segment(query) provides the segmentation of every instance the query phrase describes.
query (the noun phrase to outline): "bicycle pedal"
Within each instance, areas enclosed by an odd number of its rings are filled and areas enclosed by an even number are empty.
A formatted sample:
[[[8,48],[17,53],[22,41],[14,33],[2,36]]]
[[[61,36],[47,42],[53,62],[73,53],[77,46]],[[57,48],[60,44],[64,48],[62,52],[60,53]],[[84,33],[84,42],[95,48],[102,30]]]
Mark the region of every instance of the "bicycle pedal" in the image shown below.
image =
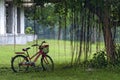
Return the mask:
[[[38,67],[38,65],[35,69],[35,71],[42,71],[42,67]]]
[[[26,65],[35,66],[35,63],[33,62],[25,62]]]

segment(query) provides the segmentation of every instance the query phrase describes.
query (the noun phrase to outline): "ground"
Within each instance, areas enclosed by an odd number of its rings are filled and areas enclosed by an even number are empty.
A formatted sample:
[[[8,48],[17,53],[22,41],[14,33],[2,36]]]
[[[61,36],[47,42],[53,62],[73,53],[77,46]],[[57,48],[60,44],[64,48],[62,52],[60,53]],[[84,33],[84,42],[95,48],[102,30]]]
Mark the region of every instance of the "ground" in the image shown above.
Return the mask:
[[[70,43],[68,42],[66,42],[66,47],[64,47],[64,43],[63,41],[57,42],[59,41],[48,40],[48,41],[50,45],[50,50],[49,54],[52,58],[55,64],[55,70],[53,72],[43,71],[41,70],[43,69],[31,68],[30,68],[28,72],[24,73],[14,73],[11,68],[10,63],[12,57],[15,56],[14,52],[19,51],[21,51],[21,49],[27,47],[32,45],[30,44],[34,44],[34,42],[30,43],[29,43],[26,45],[8,45],[0,46],[0,80],[120,80],[120,75],[119,77],[120,71],[119,67],[115,69],[113,68],[95,69],[80,67],[75,67],[77,66],[71,67],[65,67],[69,65],[70,65],[71,56]],[[36,49],[37,48],[31,48],[30,55],[32,55]],[[93,51],[95,51],[94,48]],[[93,47],[95,47],[94,45]],[[38,61],[39,63],[39,60]]]
[[[29,72],[25,73],[15,73],[9,68],[0,68],[0,79],[3,80],[120,80],[120,75],[119,77],[120,72],[116,70],[117,71],[113,71],[106,69],[94,69],[90,71],[87,70],[83,68],[70,68],[66,69],[60,68],[56,68],[53,72],[49,72],[40,70],[41,71],[36,71],[32,70],[34,71],[29,70]]]

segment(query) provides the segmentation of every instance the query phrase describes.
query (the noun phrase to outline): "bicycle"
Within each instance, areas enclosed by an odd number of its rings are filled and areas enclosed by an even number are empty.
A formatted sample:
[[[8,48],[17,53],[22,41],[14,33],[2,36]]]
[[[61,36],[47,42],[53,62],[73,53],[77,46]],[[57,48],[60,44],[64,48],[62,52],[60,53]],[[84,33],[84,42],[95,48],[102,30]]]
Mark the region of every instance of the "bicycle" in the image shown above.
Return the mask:
[[[16,55],[11,59],[11,67],[14,72],[24,72],[28,71],[29,66],[31,66],[35,67],[35,64],[39,57],[42,56],[41,59],[41,65],[43,70],[46,71],[44,70],[53,71],[54,69],[54,64],[52,58],[47,54],[49,51],[49,45],[45,45],[43,44],[47,42],[43,41],[40,45],[36,44],[32,45],[32,47],[37,46],[38,46],[39,51],[35,54],[30,57],[29,52],[28,54],[28,50],[31,48],[29,47],[22,49],[24,52],[15,52]]]

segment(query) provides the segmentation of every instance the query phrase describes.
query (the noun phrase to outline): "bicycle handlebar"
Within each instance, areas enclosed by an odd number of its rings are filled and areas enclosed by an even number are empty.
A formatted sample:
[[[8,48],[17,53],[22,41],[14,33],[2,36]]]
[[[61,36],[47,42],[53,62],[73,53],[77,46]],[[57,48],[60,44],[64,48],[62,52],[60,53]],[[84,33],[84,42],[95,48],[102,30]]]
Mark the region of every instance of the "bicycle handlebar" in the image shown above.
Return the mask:
[[[44,41],[43,40],[40,46],[44,43],[47,43]]]
[[[40,45],[36,44],[33,44],[32,47],[37,46],[42,46],[43,43],[46,43],[46,41],[42,41]]]
[[[37,46],[41,47],[43,43],[46,43],[46,41],[42,41],[40,45],[36,44],[33,44],[32,47]],[[26,51],[30,49],[30,48],[29,46],[28,48],[24,48],[21,50]]]
[[[36,46],[40,46],[37,44],[33,44],[32,47]]]

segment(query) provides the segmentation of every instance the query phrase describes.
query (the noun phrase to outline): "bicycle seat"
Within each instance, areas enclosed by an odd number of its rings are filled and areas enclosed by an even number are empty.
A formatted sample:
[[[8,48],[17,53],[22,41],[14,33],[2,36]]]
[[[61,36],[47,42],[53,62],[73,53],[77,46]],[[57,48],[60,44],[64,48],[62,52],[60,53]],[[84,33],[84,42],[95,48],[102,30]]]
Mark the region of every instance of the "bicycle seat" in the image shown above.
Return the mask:
[[[30,48],[29,46],[28,48],[24,48],[21,50],[26,51],[30,49]]]

